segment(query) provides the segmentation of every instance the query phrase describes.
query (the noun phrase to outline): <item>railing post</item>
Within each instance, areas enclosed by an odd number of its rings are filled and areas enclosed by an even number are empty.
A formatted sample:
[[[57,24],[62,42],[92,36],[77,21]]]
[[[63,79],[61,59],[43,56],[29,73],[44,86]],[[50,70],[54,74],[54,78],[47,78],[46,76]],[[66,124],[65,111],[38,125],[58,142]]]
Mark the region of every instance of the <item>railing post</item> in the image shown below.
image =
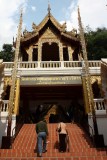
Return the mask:
[[[61,61],[61,68],[64,68],[64,61]]]
[[[38,61],[38,67],[36,68],[41,68],[41,61]]]

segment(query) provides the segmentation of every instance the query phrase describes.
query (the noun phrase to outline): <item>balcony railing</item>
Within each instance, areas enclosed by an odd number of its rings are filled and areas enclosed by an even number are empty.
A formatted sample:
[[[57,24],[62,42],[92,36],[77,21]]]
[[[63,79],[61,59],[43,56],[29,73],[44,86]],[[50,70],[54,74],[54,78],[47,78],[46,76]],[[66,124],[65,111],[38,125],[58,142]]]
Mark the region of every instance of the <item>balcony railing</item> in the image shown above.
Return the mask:
[[[8,112],[8,106],[9,100],[4,100],[1,102],[3,102],[1,106],[1,112]]]
[[[95,105],[95,109],[98,110],[106,110],[105,106],[104,99],[94,99]]]
[[[100,110],[98,111],[102,110],[106,110],[105,103],[104,104],[104,99],[102,98],[100,99],[94,99],[95,105],[95,110]],[[7,112],[8,110],[8,104],[9,100],[3,100],[3,103],[1,107],[1,112]]]
[[[82,67],[81,63],[83,62],[79,61],[31,61],[33,62],[29,61],[27,62],[18,62],[18,66],[16,67],[21,68],[43,68],[41,69],[45,68],[43,69],[48,68],[71,68],[78,67]],[[101,61],[88,61],[89,63],[89,67],[100,67],[101,65]],[[5,64],[5,68],[10,69],[14,68],[13,67],[13,64],[15,63],[12,62],[2,62]]]

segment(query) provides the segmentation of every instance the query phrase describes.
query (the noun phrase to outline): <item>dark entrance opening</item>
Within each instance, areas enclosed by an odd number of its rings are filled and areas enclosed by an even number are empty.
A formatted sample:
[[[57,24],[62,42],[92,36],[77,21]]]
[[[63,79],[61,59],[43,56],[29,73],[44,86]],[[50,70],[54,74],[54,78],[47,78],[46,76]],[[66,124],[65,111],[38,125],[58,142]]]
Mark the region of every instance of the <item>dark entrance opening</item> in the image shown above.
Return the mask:
[[[53,43],[49,44],[50,43],[44,43],[42,49],[42,61],[59,61],[59,48],[57,43]]]
[[[62,116],[65,122],[70,122],[72,117],[71,115],[73,103],[72,102],[76,103],[75,104],[74,109],[75,107],[76,112],[78,112],[77,110],[83,110],[83,106],[81,103],[83,100],[82,86],[78,85],[80,86],[38,86],[30,87],[32,86],[21,87],[20,94],[20,114],[23,114],[25,117],[25,123],[35,123],[39,121],[41,117],[46,119],[48,123],[57,123],[58,121],[58,117],[61,116]],[[78,114],[76,113],[76,118],[78,121],[79,112]]]

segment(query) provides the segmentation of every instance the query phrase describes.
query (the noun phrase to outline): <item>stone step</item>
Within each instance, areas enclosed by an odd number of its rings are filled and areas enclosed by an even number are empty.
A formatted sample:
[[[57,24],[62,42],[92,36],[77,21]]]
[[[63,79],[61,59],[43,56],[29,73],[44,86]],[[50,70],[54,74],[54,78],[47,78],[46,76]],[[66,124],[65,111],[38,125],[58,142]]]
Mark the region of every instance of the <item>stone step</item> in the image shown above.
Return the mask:
[[[0,160],[40,160],[38,159],[45,160],[107,160],[107,149],[105,148],[95,148],[87,135],[80,127],[75,124],[73,124],[69,123],[68,125],[67,123],[67,127],[69,135],[69,152],[60,153],[58,149],[58,136],[56,132],[56,130],[57,124],[48,124],[49,132],[49,142],[47,145],[47,152],[45,153],[43,153],[42,158],[37,157],[37,154],[35,149],[36,147],[37,136],[35,130],[35,124],[24,124],[16,138],[12,146],[12,149],[0,149]]]

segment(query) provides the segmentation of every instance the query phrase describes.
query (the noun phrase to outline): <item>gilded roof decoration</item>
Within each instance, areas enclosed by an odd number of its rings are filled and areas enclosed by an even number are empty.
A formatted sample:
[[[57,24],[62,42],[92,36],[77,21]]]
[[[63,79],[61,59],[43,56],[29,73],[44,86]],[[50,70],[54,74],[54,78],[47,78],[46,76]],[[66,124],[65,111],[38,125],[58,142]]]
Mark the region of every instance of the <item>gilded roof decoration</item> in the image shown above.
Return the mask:
[[[26,30],[26,27],[23,32],[24,37],[30,33]]]
[[[37,27],[35,23],[33,21],[32,26],[33,31],[36,31],[37,29]]]
[[[38,26],[37,26],[33,21],[32,26],[33,31],[32,32],[28,32],[26,29],[23,33],[23,35],[21,39],[22,42],[30,40],[38,35],[39,35],[39,33],[43,28],[49,21],[54,25],[57,30],[59,30],[59,33],[69,39],[71,39],[75,41],[79,41],[80,40],[76,37],[77,33],[76,30],[72,30],[71,32],[66,31],[66,22],[65,22],[61,25],[52,15],[49,11],[48,13],[42,21]],[[50,27],[52,26],[47,26]]]
[[[47,28],[47,29],[44,34],[43,34],[41,38],[49,38],[47,39],[52,38],[56,38],[55,32],[54,34],[53,31],[49,28]]]
[[[64,22],[62,26],[62,31],[65,32],[66,32],[66,27],[67,29],[66,22]]]
[[[48,14],[50,14],[51,9],[49,1],[48,2]]]

